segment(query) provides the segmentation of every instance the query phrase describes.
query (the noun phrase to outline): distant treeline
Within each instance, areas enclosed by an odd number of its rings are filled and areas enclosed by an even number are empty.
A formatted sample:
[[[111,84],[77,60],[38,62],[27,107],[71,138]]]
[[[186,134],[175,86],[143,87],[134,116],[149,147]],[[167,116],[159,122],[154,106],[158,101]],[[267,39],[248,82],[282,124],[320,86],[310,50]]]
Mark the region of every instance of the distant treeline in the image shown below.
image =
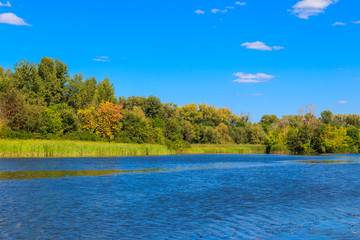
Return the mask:
[[[163,103],[156,96],[142,97],[116,97],[114,87],[108,78],[100,81],[93,77],[85,79],[81,73],[70,76],[67,65],[59,60],[44,57],[39,64],[23,60],[15,64],[13,70],[0,67],[0,137],[11,139],[59,139],[93,141],[102,141],[126,143],[149,143],[165,145],[174,149],[186,148],[193,144],[265,144],[269,152],[276,146],[298,154],[305,153],[358,152],[360,148],[360,116],[355,114],[345,115],[334,115],[329,111],[322,112],[320,118],[316,117],[311,109],[300,114],[284,116],[280,119],[274,115],[264,115],[259,123],[250,123],[248,115],[237,115],[227,108],[216,108],[212,105],[204,104],[187,104],[181,107],[171,103]]]

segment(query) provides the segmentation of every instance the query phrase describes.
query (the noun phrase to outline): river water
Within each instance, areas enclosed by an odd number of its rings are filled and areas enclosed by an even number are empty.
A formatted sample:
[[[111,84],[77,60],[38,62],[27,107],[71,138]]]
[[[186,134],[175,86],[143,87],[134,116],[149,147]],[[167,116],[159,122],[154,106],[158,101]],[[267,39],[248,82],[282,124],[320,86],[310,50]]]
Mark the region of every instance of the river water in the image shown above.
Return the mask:
[[[0,159],[0,239],[274,239],[360,239],[360,155],[302,156],[268,155],[178,155],[176,156],[146,157],[20,159]]]

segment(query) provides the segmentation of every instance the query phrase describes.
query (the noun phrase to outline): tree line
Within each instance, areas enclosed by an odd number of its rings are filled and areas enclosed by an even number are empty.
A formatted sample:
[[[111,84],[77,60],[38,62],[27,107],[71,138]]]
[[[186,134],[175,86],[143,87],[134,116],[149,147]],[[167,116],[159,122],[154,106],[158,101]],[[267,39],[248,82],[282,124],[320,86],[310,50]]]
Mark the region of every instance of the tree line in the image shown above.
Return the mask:
[[[30,139],[61,139],[95,141],[104,141],[124,143],[146,143],[163,144],[176,149],[186,148],[193,144],[265,144],[269,152],[276,146],[281,146],[294,153],[337,152],[357,152],[360,148],[360,116],[355,114],[345,115],[334,115],[329,111],[322,112],[320,117],[316,117],[312,111],[295,115],[284,116],[280,119],[274,115],[264,115],[259,123],[251,123],[248,115],[237,115],[228,108],[220,108],[207,104],[187,104],[180,106],[173,103],[164,103],[158,98],[154,96],[144,97],[116,97],[113,85],[108,78],[100,81],[93,77],[85,78],[81,73],[71,76],[68,71],[68,66],[60,60],[44,57],[38,64],[23,60],[15,64],[13,69],[5,69],[0,66],[0,137],[5,138]]]

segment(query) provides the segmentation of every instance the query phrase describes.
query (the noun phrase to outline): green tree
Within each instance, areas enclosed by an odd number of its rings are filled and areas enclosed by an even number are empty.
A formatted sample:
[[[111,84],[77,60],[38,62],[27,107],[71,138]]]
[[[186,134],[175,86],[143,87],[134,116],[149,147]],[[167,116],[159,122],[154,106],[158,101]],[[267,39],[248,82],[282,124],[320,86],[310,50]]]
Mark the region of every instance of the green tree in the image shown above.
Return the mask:
[[[354,127],[349,127],[351,128],[347,128],[347,136],[349,136],[349,145],[354,146],[359,152],[360,150],[360,130],[358,128]]]
[[[178,120],[176,119],[167,119],[165,123],[165,137],[170,140],[172,141],[176,141],[182,139],[183,137],[182,133],[183,131],[183,130]]]
[[[138,143],[146,143],[151,142],[152,136],[151,128],[150,127],[148,123],[141,118],[141,117],[131,113],[125,115],[122,121],[123,126],[122,131],[122,135],[128,138],[133,142]],[[161,141],[159,136],[158,135],[156,136],[160,139],[156,139]]]
[[[351,140],[347,133],[346,129],[342,127],[336,127],[329,125],[323,125],[322,127],[317,130],[315,139],[314,140],[314,146],[317,152],[322,153],[337,153],[341,152],[346,148],[348,147]]]
[[[245,129],[246,130],[247,138],[247,142],[251,144],[259,144],[263,142],[266,136],[266,135],[261,125],[259,124],[248,124]]]
[[[21,132],[30,133],[34,133],[43,134],[44,132],[43,131],[45,127],[46,129],[46,120],[43,113],[44,111],[44,107],[39,105],[31,105],[27,103],[23,104],[21,112],[17,113],[9,122],[9,126],[11,126],[12,130]]]
[[[235,127],[231,130],[230,135],[231,137],[236,144],[244,144],[246,141],[247,135],[246,137],[246,132],[244,127]]]
[[[105,101],[113,103],[117,103],[117,99],[115,96],[115,90],[112,83],[110,82],[109,78],[106,78],[98,84],[98,96],[97,94],[98,102],[100,102]]]
[[[183,132],[184,140],[190,143],[192,142],[195,137],[195,129],[193,125],[189,122],[187,121],[183,121],[182,124],[183,128]]]
[[[83,81],[83,76],[80,72],[80,74],[75,74],[73,78],[70,79],[68,86],[68,99],[67,101],[69,106],[70,106],[76,109],[80,109],[85,107],[84,101],[82,94],[85,93],[84,85],[85,85]]]
[[[98,97],[98,92],[97,81],[95,77],[91,77],[93,78],[87,78],[85,81],[85,83],[82,91],[81,92],[81,97],[80,95],[81,103],[81,107],[83,108],[92,107],[98,105],[98,103],[101,103],[101,101],[98,102],[99,98]]]
[[[67,67],[65,64],[58,60],[54,61],[54,59],[46,57],[43,57],[40,62],[38,66],[38,73],[42,81],[42,85],[44,88],[44,94],[45,100],[48,105],[57,104],[65,101],[66,94],[67,90],[66,87],[69,77]]]
[[[229,130],[228,126],[223,123],[220,123],[215,129],[220,143],[223,144],[225,144],[231,142],[232,139],[231,138],[229,135]]]
[[[203,138],[205,143],[208,143],[215,144],[219,143],[219,139],[215,129],[209,126],[205,128],[204,136]]]
[[[23,60],[18,63],[14,65],[15,72],[13,73],[14,80],[13,82],[15,87],[23,93],[27,101],[34,102],[42,102],[43,97],[45,90],[45,88],[38,73],[36,65],[27,61]]]
[[[324,124],[332,124],[333,117],[333,113],[331,111],[327,110],[322,112],[321,113],[321,119]]]
[[[59,111],[57,111],[55,107],[47,107],[49,108],[45,108],[43,112],[42,112],[45,123],[45,124],[42,130],[44,134],[50,133],[51,134],[59,135],[62,134],[63,131],[62,126],[62,121],[61,116]]]
[[[198,112],[198,108],[197,104],[191,103],[193,104],[185,104],[180,110],[180,114],[183,119],[192,123],[193,124],[197,122],[201,122],[203,118],[202,115],[202,114],[199,110]]]

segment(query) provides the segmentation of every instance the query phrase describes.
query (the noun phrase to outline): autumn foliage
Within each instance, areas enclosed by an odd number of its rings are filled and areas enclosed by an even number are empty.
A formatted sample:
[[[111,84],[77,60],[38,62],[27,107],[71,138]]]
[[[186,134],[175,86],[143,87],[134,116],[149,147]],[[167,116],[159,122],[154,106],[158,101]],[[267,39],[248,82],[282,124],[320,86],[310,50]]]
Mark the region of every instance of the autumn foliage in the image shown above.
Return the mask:
[[[83,128],[86,130],[91,131],[95,133],[99,136],[107,139],[110,141],[114,139],[117,134],[121,131],[121,119],[123,118],[122,111],[122,105],[116,104],[109,102],[102,102],[97,108],[93,107],[83,110],[79,110],[79,114],[81,115],[83,123],[84,123]]]

